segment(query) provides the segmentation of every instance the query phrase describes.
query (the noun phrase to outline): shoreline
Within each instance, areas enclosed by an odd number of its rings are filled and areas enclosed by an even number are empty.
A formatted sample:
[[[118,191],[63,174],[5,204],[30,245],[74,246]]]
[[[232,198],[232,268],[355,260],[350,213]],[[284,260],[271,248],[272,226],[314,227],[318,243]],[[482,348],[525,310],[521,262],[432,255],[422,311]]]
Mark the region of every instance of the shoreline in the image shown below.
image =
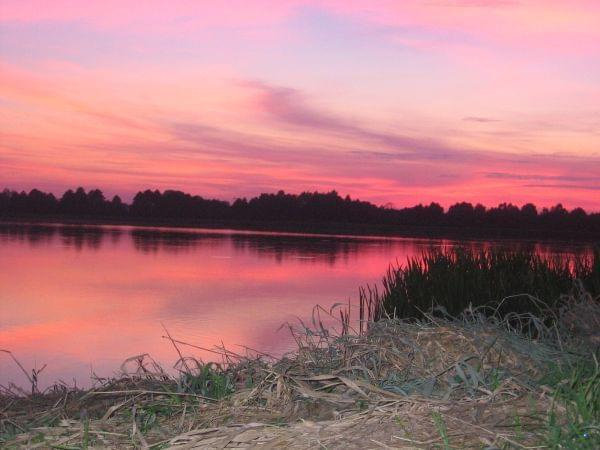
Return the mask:
[[[364,224],[347,224],[332,222],[284,222],[230,221],[174,220],[168,219],[158,220],[56,216],[37,216],[24,215],[20,216],[0,216],[0,224],[47,225],[90,226],[126,226],[157,229],[164,228],[172,230],[213,230],[244,234],[252,233],[316,237],[357,238],[411,238],[465,240],[519,240],[541,242],[578,243],[600,244],[600,236],[592,232],[581,232],[574,234],[570,230],[556,231],[541,229],[526,230],[514,228],[462,228],[446,226],[396,226]]]

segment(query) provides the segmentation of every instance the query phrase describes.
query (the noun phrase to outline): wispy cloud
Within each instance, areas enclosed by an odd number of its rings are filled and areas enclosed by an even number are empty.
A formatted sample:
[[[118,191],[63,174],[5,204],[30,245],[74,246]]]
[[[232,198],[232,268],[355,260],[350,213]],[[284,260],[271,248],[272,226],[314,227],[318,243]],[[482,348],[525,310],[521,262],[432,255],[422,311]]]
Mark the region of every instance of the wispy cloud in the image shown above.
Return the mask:
[[[527,184],[523,187],[534,188],[543,188],[564,189],[587,190],[600,190],[600,185],[583,185],[579,184],[575,185],[571,184]]]
[[[410,136],[398,133],[384,132],[373,130],[361,124],[358,120],[345,117],[341,115],[319,109],[311,105],[307,95],[300,90],[284,87],[271,85],[264,82],[251,81],[242,84],[258,92],[254,103],[257,109],[267,114],[275,123],[304,128],[323,133],[332,133],[344,136],[349,140],[354,140],[358,139],[372,146],[378,146],[381,150],[353,150],[357,154],[362,153],[387,159],[410,160],[418,159],[423,160],[445,160],[453,158],[459,159],[468,157],[467,152],[461,152],[434,139]],[[381,149],[387,149],[393,151],[386,153]]]
[[[469,122],[490,123],[495,122],[500,122],[500,120],[486,117],[470,116],[466,117],[465,117],[461,120]]]
[[[544,180],[567,181],[573,181],[577,182],[586,181],[595,181],[600,183],[600,177],[572,175],[553,175],[531,174],[521,174],[509,173],[493,172],[491,173],[487,173],[485,177],[499,179],[524,180]]]
[[[520,2],[516,0],[436,0],[429,0],[428,4],[436,6],[453,7],[466,7],[489,8],[495,8],[511,6],[517,6]]]

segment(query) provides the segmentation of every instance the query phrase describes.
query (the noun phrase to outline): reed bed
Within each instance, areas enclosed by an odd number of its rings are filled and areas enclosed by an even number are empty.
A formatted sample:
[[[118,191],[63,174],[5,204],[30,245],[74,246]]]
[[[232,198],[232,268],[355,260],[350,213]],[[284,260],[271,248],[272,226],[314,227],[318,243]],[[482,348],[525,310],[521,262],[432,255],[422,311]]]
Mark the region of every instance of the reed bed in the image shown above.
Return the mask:
[[[340,311],[315,308],[312,325],[289,324],[298,348],[280,359],[248,349],[240,354],[224,348],[211,349],[220,355],[221,363],[206,363],[192,357],[197,346],[177,340],[166,331],[166,336],[179,356],[177,377],[169,375],[146,354],[126,360],[117,379],[98,379],[95,387],[84,392],[57,385],[45,392],[26,395],[8,387],[0,397],[0,444],[7,448],[326,448],[532,448],[549,447],[598,448],[600,441],[600,371],[594,357],[598,351],[598,328],[573,324],[573,317],[584,312],[590,325],[600,320],[600,300],[583,290],[581,282],[553,313],[552,320],[526,313],[503,315],[499,309],[467,308],[455,317],[430,310],[417,321],[389,317],[363,324],[362,331],[354,329],[347,311],[340,316],[338,331],[324,326],[322,314],[337,318]],[[537,328],[535,335],[522,331]]]
[[[600,295],[600,248],[596,248],[590,256],[542,255],[527,251],[510,251],[499,249],[476,251],[461,247],[426,252],[417,257],[409,258],[403,265],[399,262],[389,268],[382,281],[382,288],[368,287],[361,289],[361,318],[375,320],[385,317],[418,318],[435,306],[454,316],[468,308],[498,304],[500,314],[532,314],[550,317],[548,312],[557,308],[565,294],[571,294],[575,279],[593,296]]]

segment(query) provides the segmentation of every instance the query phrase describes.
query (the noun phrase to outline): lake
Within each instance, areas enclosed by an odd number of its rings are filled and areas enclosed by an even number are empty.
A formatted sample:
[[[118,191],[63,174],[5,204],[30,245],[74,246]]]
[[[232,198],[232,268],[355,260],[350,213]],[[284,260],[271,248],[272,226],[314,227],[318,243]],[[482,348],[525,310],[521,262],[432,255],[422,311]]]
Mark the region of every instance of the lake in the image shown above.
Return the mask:
[[[495,246],[533,249],[540,253],[585,254],[591,250],[586,244],[537,243],[522,241],[456,241],[433,239],[357,237],[194,229],[179,229],[121,226],[73,226],[49,224],[0,224],[0,349],[10,350],[26,369],[46,367],[40,375],[40,387],[61,380],[70,385],[90,386],[92,375],[113,376],[127,357],[147,353],[168,369],[179,358],[171,343],[163,337],[165,327],[173,338],[207,348],[222,345],[240,353],[245,346],[278,356],[293,348],[293,339],[283,323],[309,319],[317,303],[327,309],[337,302],[357,303],[359,286],[378,283],[390,263],[401,262],[430,248],[466,245],[476,248]],[[0,383],[27,386],[26,378],[7,353],[0,353]],[[186,354],[209,360],[219,359],[213,353],[183,346]]]

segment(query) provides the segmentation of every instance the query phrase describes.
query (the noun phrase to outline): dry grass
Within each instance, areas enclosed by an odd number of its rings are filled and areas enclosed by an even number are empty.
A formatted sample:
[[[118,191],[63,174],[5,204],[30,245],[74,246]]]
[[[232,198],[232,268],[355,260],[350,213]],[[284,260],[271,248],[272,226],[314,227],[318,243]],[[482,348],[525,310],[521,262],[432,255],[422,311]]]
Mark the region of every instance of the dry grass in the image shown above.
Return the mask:
[[[219,365],[208,365],[184,355],[195,347],[166,336],[180,354],[180,377],[170,377],[145,354],[132,359],[124,365],[122,379],[98,380],[98,386],[87,391],[74,391],[59,385],[44,393],[28,395],[7,388],[0,399],[0,443],[7,448],[410,448],[532,448],[542,444],[548,410],[560,411],[564,407],[554,401],[551,388],[539,382],[556,363],[568,364],[580,357],[568,349],[576,345],[579,352],[588,345],[588,354],[596,349],[598,329],[572,319],[583,312],[590,323],[600,320],[599,300],[583,296],[564,303],[556,329],[547,329],[532,340],[514,328],[543,327],[543,320],[526,317],[497,318],[468,309],[459,319],[430,316],[419,322],[388,319],[368,324],[364,333],[354,333],[347,316],[342,315],[342,332],[336,335],[317,318],[311,328],[301,325],[290,328],[299,346],[294,353],[278,359],[249,350],[242,355],[223,348],[212,349],[223,357]]]

